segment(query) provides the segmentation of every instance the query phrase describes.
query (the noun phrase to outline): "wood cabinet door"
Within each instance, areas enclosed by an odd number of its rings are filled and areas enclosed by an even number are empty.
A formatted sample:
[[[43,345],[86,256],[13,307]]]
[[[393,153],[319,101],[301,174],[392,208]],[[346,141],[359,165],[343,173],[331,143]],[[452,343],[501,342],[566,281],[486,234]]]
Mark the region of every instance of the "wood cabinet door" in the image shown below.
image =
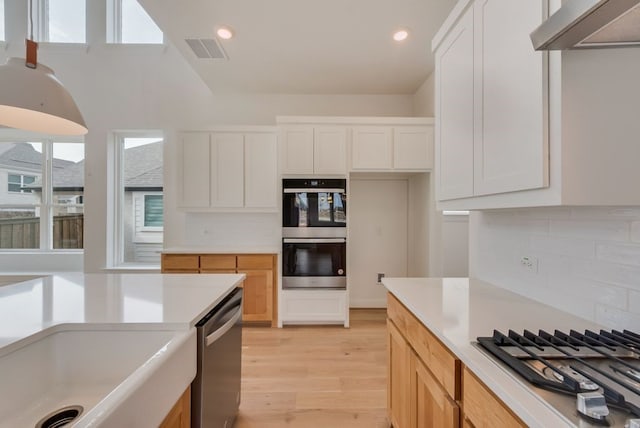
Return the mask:
[[[394,169],[409,170],[425,170],[433,168],[433,160],[434,142],[433,127],[396,127],[394,130],[393,144],[394,150]]]
[[[410,418],[410,427],[415,428],[431,427],[454,428],[459,427],[460,411],[458,406],[451,398],[416,354],[412,351],[411,356],[411,382],[410,386],[411,394],[410,401],[411,405]]]
[[[209,207],[210,203],[210,137],[209,133],[197,133],[185,133],[181,135],[181,157],[179,177],[180,203],[181,207],[202,208]]]
[[[474,58],[473,7],[469,7],[435,52],[436,130],[436,192],[438,200],[446,200],[473,196],[474,160]]]
[[[161,261],[161,271],[164,273],[199,273],[199,256],[191,254],[162,254]]]
[[[191,424],[191,388],[189,386],[175,404],[161,423],[159,428],[190,428]]]
[[[497,398],[465,367],[463,374],[463,405],[465,418],[476,428],[492,428],[496,427],[513,428],[522,428],[527,426],[522,422]]]
[[[243,287],[244,291],[243,300],[243,321],[271,321],[273,317],[273,270],[244,270],[239,268],[237,273],[244,273],[246,276]]]
[[[276,210],[278,203],[277,146],[277,137],[275,133],[250,133],[245,134],[244,185],[244,206],[247,208],[263,208]]]
[[[313,174],[314,159],[313,130],[313,126],[287,126],[282,130],[281,153],[282,174]]]
[[[347,168],[347,131],[346,127],[322,126],[314,127],[314,174],[346,174]]]
[[[392,128],[385,126],[362,126],[353,128],[352,155],[352,170],[382,170],[391,169],[393,165],[392,132]]]
[[[236,267],[236,255],[220,254],[208,254],[200,256],[200,273],[235,273]]]
[[[244,138],[242,134],[238,133],[213,133],[211,136],[211,150],[210,163],[211,167],[210,182],[210,193],[211,207],[220,208],[238,208],[243,207],[244,201]]]
[[[387,399],[388,415],[391,423],[394,428],[408,428],[410,425],[410,381],[411,373],[410,369],[411,349],[401,333],[391,321],[387,319],[388,337],[388,386]]]
[[[532,28],[536,28],[543,20],[543,9],[540,2],[515,2],[511,0],[482,0],[474,2],[475,13],[474,55],[476,66],[474,92],[475,113],[474,195],[484,195],[545,187],[549,184],[548,139],[546,112],[546,53],[532,50],[529,34]]]

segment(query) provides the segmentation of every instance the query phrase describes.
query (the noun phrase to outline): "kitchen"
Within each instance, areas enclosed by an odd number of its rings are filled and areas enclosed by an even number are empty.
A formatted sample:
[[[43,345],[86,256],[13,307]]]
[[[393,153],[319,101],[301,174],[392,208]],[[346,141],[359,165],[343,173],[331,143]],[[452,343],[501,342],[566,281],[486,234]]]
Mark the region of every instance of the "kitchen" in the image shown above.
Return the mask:
[[[634,148],[615,146],[616,150],[605,150],[613,144],[624,145],[630,135],[637,135],[637,125],[629,115],[636,110],[634,88],[620,82],[632,82],[637,69],[633,49],[563,53],[563,75],[576,77],[563,82],[563,87],[582,84],[576,76],[582,76],[601,91],[573,91],[575,98],[563,98],[563,109],[569,101],[582,126],[568,128],[579,134],[569,136],[577,142],[595,139],[608,142],[607,146],[590,144],[590,149],[601,148],[590,160],[591,180],[586,173],[574,176],[585,180],[563,189],[554,188],[552,164],[551,187],[563,195],[554,199],[535,192],[517,192],[502,206],[521,207],[514,210],[476,211],[471,213],[469,275],[564,308],[605,326],[630,328],[638,324],[636,223],[640,217],[637,211],[633,176]],[[282,95],[220,94],[210,98],[207,88],[175,49],[144,51],[140,56],[102,46],[98,42],[105,37],[100,27],[87,26],[87,39],[94,44],[88,52],[71,48],[61,54],[54,46],[42,49],[43,62],[53,67],[77,99],[92,127],[86,138],[85,211],[85,229],[98,232],[86,235],[84,255],[58,253],[40,265],[44,271],[52,271],[52,267],[99,272],[110,265],[109,234],[103,227],[109,224],[109,201],[101,195],[109,195],[109,165],[103,161],[111,156],[106,142],[113,129],[163,129],[167,141],[177,141],[178,129],[207,129],[219,125],[272,125],[277,115],[346,116],[434,116],[428,107],[433,101],[433,75],[417,93],[394,95],[300,95],[295,92]],[[165,225],[165,246],[169,248],[206,243],[206,230],[221,240],[232,240],[247,247],[278,247],[278,214],[189,214],[177,209],[176,165],[169,163],[166,167]],[[26,10],[16,2],[6,2],[5,13],[20,19],[7,20],[7,40],[20,40],[25,35]],[[7,255],[3,257],[4,272],[28,271],[25,257]],[[583,202],[572,202],[570,196],[581,185],[602,196],[600,200],[576,193],[576,200],[582,197]],[[113,63],[118,61],[132,74],[126,79],[115,80],[112,75]],[[90,2],[86,12],[97,22],[104,22],[105,10]],[[452,208],[494,208],[496,201],[485,202],[480,198],[469,200],[469,206]],[[177,158],[177,144],[169,143],[165,149],[165,159]],[[20,56],[21,47],[17,43],[8,45],[8,56]],[[616,126],[601,126],[596,118],[620,121]],[[429,276],[440,276],[437,260],[428,272]],[[521,268],[524,256],[530,259],[535,269]],[[449,9],[440,12],[440,22],[432,27],[435,34]],[[567,304],[574,301],[575,289],[580,294],[580,305]],[[555,205],[549,208],[525,208],[536,205]],[[430,251],[429,256],[437,259],[439,251]],[[103,82],[98,88],[93,85],[93,80]],[[615,180],[618,192],[610,191]],[[604,174],[597,173],[603,166],[607,168]],[[619,114],[612,119],[611,109]],[[167,91],[154,91],[161,86]],[[195,106],[189,109],[174,106]],[[494,199],[509,199],[503,195]],[[438,248],[438,242],[428,242]]]

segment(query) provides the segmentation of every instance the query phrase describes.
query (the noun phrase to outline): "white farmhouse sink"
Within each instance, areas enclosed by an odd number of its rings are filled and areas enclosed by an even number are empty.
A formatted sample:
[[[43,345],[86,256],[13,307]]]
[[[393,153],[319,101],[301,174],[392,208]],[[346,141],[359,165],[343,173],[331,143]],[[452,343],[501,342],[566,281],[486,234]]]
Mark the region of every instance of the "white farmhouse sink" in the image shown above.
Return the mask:
[[[55,410],[72,405],[82,406],[84,410],[69,426],[82,427],[156,427],[196,374],[196,348],[195,331],[103,330],[82,330],[53,331],[35,341],[0,351],[0,427],[33,427],[46,415]]]

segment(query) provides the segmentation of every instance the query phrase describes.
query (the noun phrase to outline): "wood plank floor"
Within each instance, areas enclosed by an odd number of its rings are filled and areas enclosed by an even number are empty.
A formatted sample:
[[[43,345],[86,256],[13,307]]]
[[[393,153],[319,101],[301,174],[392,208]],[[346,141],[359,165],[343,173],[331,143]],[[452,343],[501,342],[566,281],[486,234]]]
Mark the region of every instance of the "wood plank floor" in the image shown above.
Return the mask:
[[[280,329],[259,327],[245,327],[243,331],[242,390],[241,404],[234,428],[274,428],[279,427],[314,428],[389,428],[386,416],[386,368],[387,364],[385,310],[351,310],[349,330],[339,326],[297,326]]]

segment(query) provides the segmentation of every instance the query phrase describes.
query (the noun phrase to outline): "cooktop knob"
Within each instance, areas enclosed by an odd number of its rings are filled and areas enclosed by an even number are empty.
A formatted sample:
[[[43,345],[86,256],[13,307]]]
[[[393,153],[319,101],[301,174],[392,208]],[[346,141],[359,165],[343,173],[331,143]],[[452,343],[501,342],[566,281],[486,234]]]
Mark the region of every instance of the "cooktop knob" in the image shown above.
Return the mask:
[[[577,409],[580,414],[592,419],[599,421],[604,421],[609,414],[609,412],[604,395],[598,392],[590,392],[586,393],[581,393],[577,394]]]

